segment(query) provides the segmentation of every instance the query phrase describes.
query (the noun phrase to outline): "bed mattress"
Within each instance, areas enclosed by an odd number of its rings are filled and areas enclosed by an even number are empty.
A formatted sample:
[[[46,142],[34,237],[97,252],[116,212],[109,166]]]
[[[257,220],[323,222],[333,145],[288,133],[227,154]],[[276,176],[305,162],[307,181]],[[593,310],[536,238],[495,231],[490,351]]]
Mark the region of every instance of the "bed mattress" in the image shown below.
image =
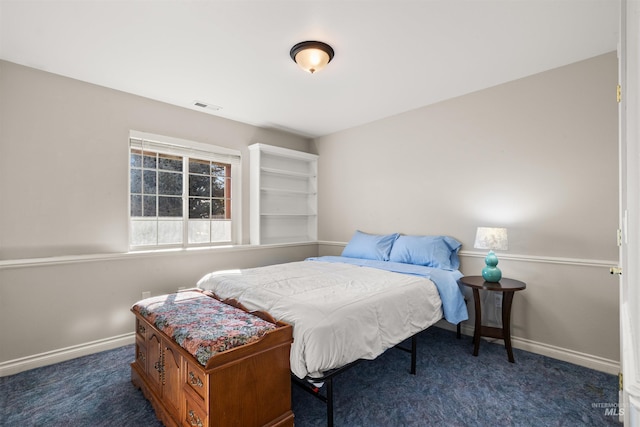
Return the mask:
[[[319,376],[324,372],[340,367],[359,359],[373,359],[388,349],[432,325],[443,317],[442,302],[435,284],[428,278],[344,263],[313,261],[302,261],[263,267],[230,271],[213,272],[203,277],[198,283],[199,288],[212,291],[222,298],[235,298],[249,310],[262,310],[271,314],[274,318],[292,324],[294,338],[290,358],[292,372],[299,378]]]

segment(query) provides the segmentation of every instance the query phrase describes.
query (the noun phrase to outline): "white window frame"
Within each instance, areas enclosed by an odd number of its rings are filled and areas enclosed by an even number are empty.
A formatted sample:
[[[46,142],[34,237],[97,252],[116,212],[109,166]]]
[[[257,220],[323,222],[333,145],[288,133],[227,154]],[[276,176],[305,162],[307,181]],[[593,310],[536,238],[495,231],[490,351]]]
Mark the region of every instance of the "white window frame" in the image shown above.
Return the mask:
[[[237,150],[219,146],[132,130],[129,135],[128,154],[128,175],[127,179],[128,211],[128,243],[130,251],[151,250],[159,250],[177,248],[190,248],[224,246],[239,244],[242,238],[241,227],[242,216],[241,203],[242,197],[241,190],[242,186],[241,179],[242,174],[241,167],[241,152]],[[131,148],[138,148],[159,153],[212,161],[231,165],[231,240],[223,242],[188,243],[188,226],[189,220],[187,212],[189,185],[183,185],[183,214],[182,218],[183,224],[183,234],[182,243],[174,244],[132,245],[131,188]],[[182,174],[186,184],[189,171],[183,168]]]

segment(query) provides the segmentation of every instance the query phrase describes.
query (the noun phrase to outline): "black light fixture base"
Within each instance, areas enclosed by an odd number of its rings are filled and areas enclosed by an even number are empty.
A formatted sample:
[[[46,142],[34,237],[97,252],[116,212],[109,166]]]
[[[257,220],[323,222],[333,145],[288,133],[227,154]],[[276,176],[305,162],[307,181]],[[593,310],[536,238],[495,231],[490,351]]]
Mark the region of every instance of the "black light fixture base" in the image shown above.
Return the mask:
[[[324,42],[316,41],[306,41],[295,44],[290,51],[290,56],[295,63],[296,61],[295,57],[301,50],[312,48],[319,49],[325,52],[329,57],[329,63],[333,58],[335,53],[332,47]]]

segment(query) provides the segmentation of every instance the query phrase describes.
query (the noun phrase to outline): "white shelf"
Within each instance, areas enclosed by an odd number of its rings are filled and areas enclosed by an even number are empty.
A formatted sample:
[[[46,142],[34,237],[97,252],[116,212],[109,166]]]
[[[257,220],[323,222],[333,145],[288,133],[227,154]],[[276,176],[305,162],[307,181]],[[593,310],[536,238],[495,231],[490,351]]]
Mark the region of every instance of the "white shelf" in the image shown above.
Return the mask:
[[[304,243],[309,242],[308,236],[283,236],[275,238],[270,239],[268,238],[264,238],[261,243],[262,245],[271,244],[296,243]]]
[[[266,244],[317,241],[317,155],[263,144],[249,145],[250,157],[250,220],[250,235],[252,244]]]
[[[272,174],[277,175],[281,175],[294,178],[306,179],[310,178],[314,178],[316,176],[306,172],[298,172],[289,170],[277,169],[262,167],[261,170],[264,173]]]
[[[260,191],[268,193],[297,196],[314,196],[318,193],[301,190],[292,190],[277,188],[261,188]]]
[[[294,217],[292,218],[301,217],[312,217],[317,215],[315,214],[308,214],[300,213],[302,214],[292,213],[261,213],[260,216],[263,217]]]

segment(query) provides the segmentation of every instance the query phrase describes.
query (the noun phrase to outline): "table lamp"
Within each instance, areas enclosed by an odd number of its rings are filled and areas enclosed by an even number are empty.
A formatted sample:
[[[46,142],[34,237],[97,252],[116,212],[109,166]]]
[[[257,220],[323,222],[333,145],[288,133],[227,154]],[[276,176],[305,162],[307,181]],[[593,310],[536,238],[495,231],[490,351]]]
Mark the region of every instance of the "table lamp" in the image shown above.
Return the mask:
[[[485,266],[482,271],[482,277],[488,282],[499,282],[502,276],[501,270],[497,267],[498,259],[493,250],[508,250],[507,228],[485,227],[478,227],[474,244],[474,248],[479,249],[490,249],[485,259]]]

